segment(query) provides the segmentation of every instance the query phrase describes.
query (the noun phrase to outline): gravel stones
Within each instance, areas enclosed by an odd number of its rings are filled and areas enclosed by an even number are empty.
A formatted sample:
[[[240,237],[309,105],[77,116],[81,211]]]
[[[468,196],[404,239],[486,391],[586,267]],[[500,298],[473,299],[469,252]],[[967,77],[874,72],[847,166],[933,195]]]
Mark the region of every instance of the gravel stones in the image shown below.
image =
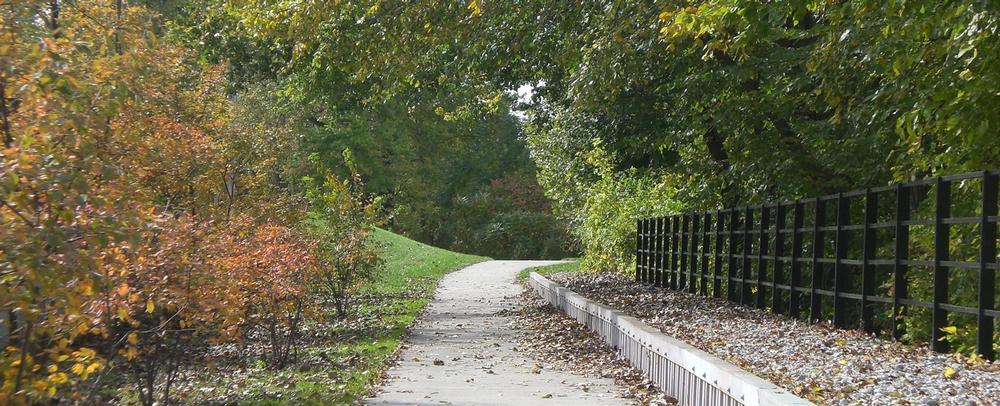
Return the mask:
[[[715,299],[639,284],[620,274],[601,273],[597,274],[555,274],[551,279],[588,298],[622,310],[674,337],[729,361],[802,397],[819,404],[844,405],[875,404],[926,405],[1000,405],[1000,363],[975,362],[959,355],[940,354],[925,349],[877,338],[857,330],[834,329],[825,323],[810,324]],[[946,379],[945,368],[950,368],[955,372]]]

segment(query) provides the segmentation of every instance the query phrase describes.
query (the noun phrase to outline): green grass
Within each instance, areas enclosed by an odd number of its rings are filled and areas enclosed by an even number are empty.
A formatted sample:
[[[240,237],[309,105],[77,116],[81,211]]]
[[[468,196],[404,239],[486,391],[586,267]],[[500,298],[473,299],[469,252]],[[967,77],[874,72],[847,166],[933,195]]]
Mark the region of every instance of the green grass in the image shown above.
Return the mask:
[[[579,260],[571,260],[573,261],[551,265],[529,268],[522,270],[518,275],[518,281],[525,281],[531,272],[535,272],[543,276],[557,273],[566,272],[575,273],[584,271]]]
[[[470,264],[483,261],[489,258],[457,253],[418,242],[382,229],[375,229],[375,240],[387,245],[382,257],[384,261],[385,273],[377,282],[366,286],[364,290],[385,293],[398,293],[405,289],[412,288],[414,283],[424,289],[432,289],[443,275],[451,271]]]
[[[339,346],[339,352],[361,355],[366,360],[365,367],[351,370],[344,381],[346,391],[337,401],[347,403],[358,402],[369,390],[371,385],[385,368],[402,341],[408,328],[427,305],[439,280],[446,274],[462,267],[489,259],[485,257],[457,253],[418,242],[382,229],[376,229],[375,239],[386,245],[382,256],[385,271],[378,279],[362,287],[362,292],[382,299],[360,306],[357,310],[360,316],[378,316],[383,320],[382,328],[352,343]]]
[[[439,280],[446,274],[462,267],[489,259],[484,257],[456,253],[417,242],[385,230],[376,229],[374,239],[385,246],[383,253],[384,267],[378,278],[362,286],[351,319],[309,323],[308,327],[324,338],[312,341],[302,347],[298,363],[278,371],[266,369],[261,361],[241,373],[214,372],[202,375],[184,398],[188,404],[219,403],[220,399],[203,388],[242,388],[246,393],[221,402],[256,406],[346,404],[358,404],[380,378],[406,334],[408,328],[427,305]]]

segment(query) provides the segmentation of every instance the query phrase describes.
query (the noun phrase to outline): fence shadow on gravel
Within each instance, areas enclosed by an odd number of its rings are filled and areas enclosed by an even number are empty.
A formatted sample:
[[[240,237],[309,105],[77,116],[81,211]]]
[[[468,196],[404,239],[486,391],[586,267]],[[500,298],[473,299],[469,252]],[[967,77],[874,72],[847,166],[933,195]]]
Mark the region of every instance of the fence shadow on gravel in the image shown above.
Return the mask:
[[[998,171],[961,174],[792,201],[764,203],[760,205],[638,219],[636,281],[728,300],[805,320],[830,319],[836,327],[853,328],[901,339],[928,341],[934,351],[962,350],[963,344],[989,360],[995,359],[996,290],[998,201]]]

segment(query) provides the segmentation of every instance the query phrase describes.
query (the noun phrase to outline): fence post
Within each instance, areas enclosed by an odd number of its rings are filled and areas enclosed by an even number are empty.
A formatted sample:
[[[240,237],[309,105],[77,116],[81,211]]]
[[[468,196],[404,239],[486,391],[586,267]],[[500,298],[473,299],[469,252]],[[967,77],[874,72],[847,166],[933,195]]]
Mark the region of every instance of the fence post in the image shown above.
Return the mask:
[[[704,220],[701,228],[702,234],[701,242],[702,246],[701,255],[701,276],[700,293],[703,297],[708,295],[708,271],[709,261],[711,257],[711,241],[709,237],[711,226],[711,214],[705,211],[704,216]]]
[[[949,259],[950,226],[943,221],[950,217],[951,193],[950,182],[938,177],[936,181],[935,229],[935,241],[933,275],[933,288],[931,345],[933,350],[939,352],[948,352],[948,342],[942,341],[944,335],[941,329],[947,326],[947,311],[940,305],[948,303],[948,268],[942,264]]]
[[[713,272],[712,297],[718,299],[721,295],[721,279],[723,256],[722,246],[724,227],[723,219],[721,210],[717,210],[715,216],[716,216],[715,239],[715,252]]]
[[[636,277],[637,281],[645,282],[644,256],[644,236],[646,220],[641,218],[637,220],[637,236],[636,271],[637,272]]]
[[[672,247],[670,275],[670,289],[678,289],[678,276],[677,272],[679,259],[678,247],[680,239],[677,231],[680,229],[680,223],[677,215],[672,216]]]
[[[642,219],[636,219],[636,241],[635,239],[636,246],[636,256],[635,279],[636,282],[642,282],[641,271],[641,243],[642,223]]]
[[[647,219],[647,229],[646,233],[647,237],[646,248],[646,283],[655,284],[656,262],[656,258],[657,218],[652,217]]]
[[[757,265],[756,282],[757,292],[754,298],[756,307],[762,309],[765,305],[764,281],[767,270],[767,263],[764,257],[768,252],[768,247],[769,243],[767,229],[768,231],[769,216],[770,210],[762,203],[760,210],[759,240],[757,259]],[[775,288],[772,285],[772,290]]]
[[[655,283],[655,258],[656,218],[649,218],[648,220],[646,236],[647,234],[646,251],[646,275],[647,283]]]
[[[735,270],[737,267],[736,255],[734,251],[736,242],[735,231],[738,212],[736,208],[732,208],[730,211],[729,238],[729,253],[727,275],[727,299],[730,301],[736,301],[735,283],[737,276]]]
[[[861,305],[862,315],[861,326],[863,330],[870,333],[874,331],[874,308],[869,298],[874,295],[874,271],[871,262],[874,258],[876,254],[876,232],[871,226],[877,222],[878,214],[878,195],[869,188],[865,192],[865,216],[863,234],[863,249],[861,283],[862,287],[862,294]]]
[[[665,231],[665,217],[656,217],[656,242],[654,274],[653,277],[654,286],[659,287],[663,287],[664,255],[664,245],[667,240],[667,237]]]
[[[998,176],[987,171],[983,173],[982,186],[982,210],[980,224],[981,239],[980,254],[977,329],[977,353],[987,359],[994,360],[995,356],[993,348],[994,318],[985,314],[985,309],[995,309],[995,269],[988,268],[996,264],[997,254],[997,222],[995,218],[998,213]]]
[[[725,283],[727,301],[764,308],[768,300],[764,287],[769,285],[771,312],[797,318],[801,315],[805,293],[810,293],[809,321],[825,319],[832,313],[833,325],[841,328],[858,323],[864,332],[875,332],[879,302],[891,303],[892,337],[898,340],[906,334],[904,319],[910,305],[917,305],[931,309],[930,344],[933,351],[946,352],[950,348],[943,328],[950,325],[949,318],[951,312],[976,315],[976,352],[987,359],[995,359],[996,280],[1000,199],[1000,172],[983,171],[895,185],[895,210],[890,223],[880,223],[889,213],[880,214],[880,193],[890,193],[891,188],[872,188],[786,203],[761,204],[758,222],[754,223],[756,206],[715,210],[714,227],[712,213],[707,211],[652,218],[636,218],[636,280],[704,296],[720,297]],[[958,180],[982,178],[981,212],[978,217],[952,217],[952,184]],[[980,234],[979,261],[952,261],[950,254],[951,224],[978,224]],[[978,273],[976,309],[950,303],[949,277],[954,267],[976,269]],[[914,261],[909,258],[910,225],[934,225],[933,261]],[[908,271],[913,265],[931,268],[933,299],[928,302],[908,298]],[[912,221],[914,202],[928,195],[929,183],[934,185],[935,205],[933,221]],[[894,234],[893,260],[880,259],[880,243],[887,245],[878,229],[892,227]],[[805,255],[805,211],[807,202],[813,202],[811,261]],[[891,299],[881,294],[879,266],[893,264]],[[864,195],[863,224],[852,220],[852,199]],[[860,252],[855,251],[854,230],[863,231]],[[811,281],[803,281],[804,263],[812,263]],[[831,305],[823,296],[832,297],[832,309],[824,311],[823,307]],[[724,213],[729,213],[727,243]],[[860,319],[856,314],[855,299],[860,301]],[[792,227],[788,227],[788,209],[792,209]],[[835,251],[831,258],[825,256],[830,247]],[[836,209],[826,206],[836,199]],[[836,215],[835,221],[827,221],[830,214]],[[827,241],[828,232],[834,232],[832,240]],[[965,203],[971,196],[960,195]],[[861,294],[856,293],[858,277]],[[790,233],[792,243],[786,247]]]
[[[908,294],[908,284],[906,274],[909,266],[904,262],[908,259],[909,247],[909,225],[905,223],[910,220],[910,202],[907,188],[900,183],[896,188],[896,211],[894,233],[895,244],[893,286],[893,304],[892,337],[897,340],[901,339],[906,332],[906,327],[902,320],[906,308],[902,301]]]
[[[783,312],[782,297],[778,285],[784,283],[784,265],[785,261],[783,258],[785,254],[784,245],[785,227],[787,214],[786,211],[786,205],[779,203],[775,210],[775,243],[774,258],[772,262],[772,288],[771,307],[772,313],[779,314]],[[791,294],[791,285],[788,290]]]
[[[643,258],[644,282],[648,283],[653,281],[652,280],[651,257],[650,252],[652,244],[652,239],[653,225],[651,217],[644,220],[643,243]]]
[[[686,214],[681,215],[681,232],[680,236],[681,240],[680,249],[680,264],[678,289],[683,291],[687,286],[687,274],[686,276],[688,261],[688,234],[689,226],[688,215]]]
[[[745,305],[750,298],[751,290],[747,282],[748,274],[751,270],[751,251],[752,245],[750,236],[753,219],[753,212],[751,206],[746,206],[745,211],[743,238],[743,257],[741,273],[740,303]]]
[[[697,280],[696,276],[699,265],[698,250],[699,240],[698,226],[699,224],[697,212],[690,214],[690,238],[689,255],[690,259],[688,269],[688,282],[687,289],[688,293],[695,293],[697,285]]]
[[[839,193],[837,197],[837,212],[835,238],[835,252],[833,292],[834,302],[833,324],[837,327],[844,327],[846,323],[847,304],[845,299],[840,295],[846,288],[846,283],[849,279],[848,278],[846,266],[843,264],[843,260],[847,259],[848,249],[848,232],[843,228],[849,224],[850,204],[850,199],[843,196],[843,193]]]
[[[812,264],[812,269],[810,307],[810,322],[818,320],[822,317],[821,309],[822,301],[817,291],[822,280],[823,270],[823,265],[819,263],[819,258],[823,256],[824,249],[823,232],[821,229],[825,222],[825,202],[819,198],[815,198],[815,208],[813,231]]]
[[[801,200],[796,200],[794,204],[793,213],[793,227],[791,261],[791,272],[789,282],[790,289],[789,300],[789,316],[795,318],[799,318],[799,300],[800,296],[796,289],[801,284],[801,264],[800,259],[803,244],[802,237],[802,230],[804,223],[804,208]]]

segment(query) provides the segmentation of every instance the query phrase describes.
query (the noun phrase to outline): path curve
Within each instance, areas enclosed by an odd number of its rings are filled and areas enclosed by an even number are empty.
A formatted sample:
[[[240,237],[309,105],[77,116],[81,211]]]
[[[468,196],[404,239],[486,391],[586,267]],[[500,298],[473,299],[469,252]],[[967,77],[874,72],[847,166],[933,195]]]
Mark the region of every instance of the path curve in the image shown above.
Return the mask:
[[[612,380],[592,378],[535,367],[536,362],[516,349],[515,330],[511,317],[496,313],[501,310],[511,308],[510,302],[522,288],[515,281],[516,275],[525,268],[554,264],[558,261],[489,261],[470,266],[445,276],[440,283],[434,299],[414,326],[397,365],[389,370],[389,380],[375,398],[366,400],[369,405],[619,405],[630,403],[621,397]]]

